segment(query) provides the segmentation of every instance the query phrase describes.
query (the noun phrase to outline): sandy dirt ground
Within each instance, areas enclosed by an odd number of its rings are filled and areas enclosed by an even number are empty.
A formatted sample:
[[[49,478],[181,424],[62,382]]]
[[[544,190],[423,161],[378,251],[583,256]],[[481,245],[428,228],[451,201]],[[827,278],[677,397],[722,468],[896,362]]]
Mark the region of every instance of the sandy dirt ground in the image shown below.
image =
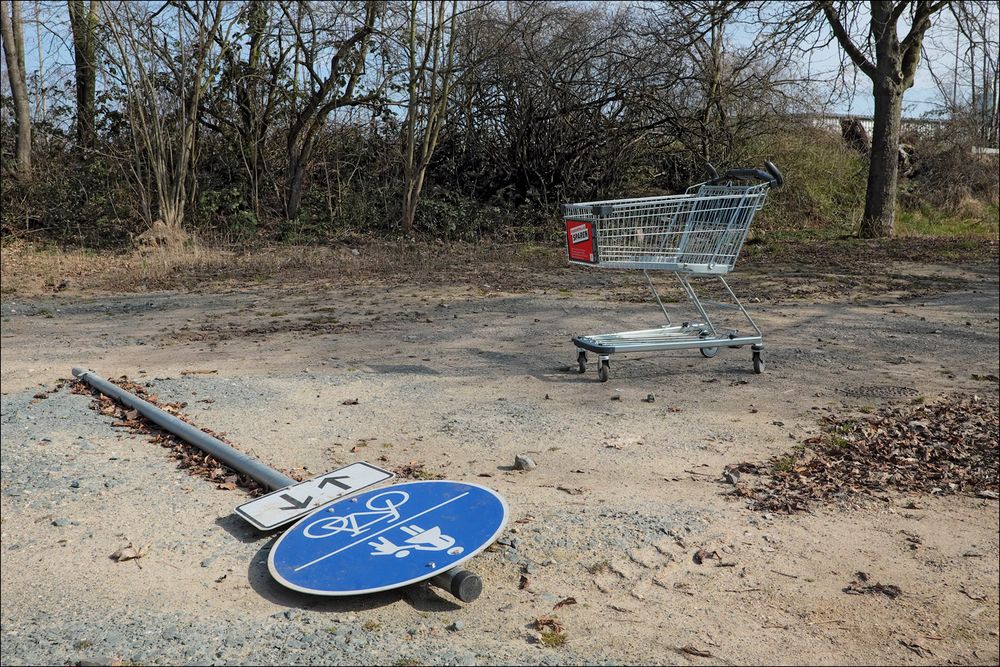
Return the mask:
[[[765,334],[767,371],[753,374],[749,349],[725,350],[706,360],[694,350],[614,356],[608,383],[597,382],[593,355],[587,373],[577,373],[571,335],[657,326],[659,313],[639,275],[572,268],[429,276],[417,281],[324,279],[291,285],[220,286],[123,296],[76,294],[6,298],[2,305],[2,632],[4,665],[119,660],[137,663],[352,663],[998,664],[998,503],[987,498],[884,495],[789,516],[753,511],[720,478],[726,463],[766,460],[819,433],[823,415],[849,415],[949,394],[996,394],[998,367],[998,282],[996,262],[963,268],[897,263],[871,277],[787,269],[734,272],[733,283]],[[468,564],[486,582],[483,596],[467,605],[425,586],[359,598],[323,599],[286,591],[271,580],[264,561],[275,536],[258,533],[231,513],[248,495],[185,474],[161,448],[117,428],[66,387],[40,400],[32,396],[68,377],[74,365],[147,383],[161,400],[186,401],[185,413],[271,465],[313,475],[361,459],[391,469],[414,463],[450,479],[487,484],[508,500],[512,521],[498,543]],[[899,597],[845,594],[857,570],[903,590]],[[552,615],[565,627],[565,644],[546,647],[531,622]],[[139,561],[117,563],[108,556],[130,541],[152,546]],[[534,458],[537,470],[511,470],[518,453]],[[717,551],[721,559],[695,563],[697,550]],[[658,275],[672,307],[681,294]]]

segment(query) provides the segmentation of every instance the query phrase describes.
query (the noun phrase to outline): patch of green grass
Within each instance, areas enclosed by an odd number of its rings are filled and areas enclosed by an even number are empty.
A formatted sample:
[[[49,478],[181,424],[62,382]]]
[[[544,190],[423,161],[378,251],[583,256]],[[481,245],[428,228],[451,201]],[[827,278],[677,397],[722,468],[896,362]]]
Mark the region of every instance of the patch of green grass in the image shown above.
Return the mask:
[[[367,621],[362,625],[362,629],[369,632],[375,632],[381,630],[383,626],[381,623],[373,619]]]
[[[958,237],[969,238],[996,238],[1000,232],[1000,209],[995,205],[984,206],[983,215],[962,215],[949,213],[928,205],[921,206],[918,210],[902,210],[897,220],[897,236],[908,236]]]
[[[540,643],[545,646],[551,648],[562,646],[566,643],[568,638],[566,632],[557,632],[545,631],[540,634],[539,639]]]
[[[773,471],[779,473],[786,472],[790,472],[794,466],[795,458],[790,455],[786,455],[775,460],[773,467]]]
[[[326,628],[325,627],[325,631],[331,634],[335,634],[339,631],[337,626],[330,626]]]
[[[832,447],[841,448],[849,447],[852,444],[850,440],[841,436],[837,435],[833,435],[830,439],[830,444]]]

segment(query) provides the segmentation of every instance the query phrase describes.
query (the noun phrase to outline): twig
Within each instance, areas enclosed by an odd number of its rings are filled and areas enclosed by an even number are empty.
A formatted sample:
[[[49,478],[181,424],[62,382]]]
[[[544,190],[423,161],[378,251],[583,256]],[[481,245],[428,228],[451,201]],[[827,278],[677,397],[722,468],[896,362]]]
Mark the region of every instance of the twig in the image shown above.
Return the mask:
[[[796,575],[794,575],[786,573],[772,569],[771,572],[790,578],[795,579],[800,578]]]
[[[760,591],[764,589],[760,588],[747,588],[745,589],[724,589],[724,592],[736,593]]]
[[[696,471],[686,469],[682,471],[690,474],[711,477],[715,477],[715,475],[707,473],[696,472]]]

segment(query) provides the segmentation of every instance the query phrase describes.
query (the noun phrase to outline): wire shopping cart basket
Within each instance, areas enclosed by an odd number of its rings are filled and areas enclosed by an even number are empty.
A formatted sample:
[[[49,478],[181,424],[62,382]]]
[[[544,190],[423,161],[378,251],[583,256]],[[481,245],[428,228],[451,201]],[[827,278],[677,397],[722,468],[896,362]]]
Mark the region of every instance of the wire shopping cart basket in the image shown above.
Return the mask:
[[[768,190],[784,183],[781,173],[770,161],[763,168],[731,169],[720,176],[710,164],[711,180],[690,187],[681,195],[589,202],[563,205],[562,210],[566,227],[569,262],[576,264],[606,268],[642,270],[667,323],[659,328],[573,337],[580,374],[586,371],[587,351],[600,355],[598,378],[603,382],[609,378],[610,355],[621,352],[697,349],[707,358],[715,357],[721,347],[739,348],[750,344],[754,372],[761,373],[764,369],[762,333],[724,278],[735,264],[755,213],[762,208]],[[733,302],[748,322],[753,332],[720,331],[713,323],[692,285],[690,277],[697,274],[713,275],[719,279]],[[674,325],[649,275],[649,269],[673,272],[702,321]]]

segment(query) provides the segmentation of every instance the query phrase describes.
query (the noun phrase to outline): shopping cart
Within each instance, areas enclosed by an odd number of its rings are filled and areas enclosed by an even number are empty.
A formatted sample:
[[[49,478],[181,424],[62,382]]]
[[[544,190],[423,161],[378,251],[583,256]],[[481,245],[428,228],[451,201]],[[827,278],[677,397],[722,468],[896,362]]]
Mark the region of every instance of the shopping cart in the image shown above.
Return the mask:
[[[587,351],[600,355],[598,378],[603,382],[609,378],[610,355],[621,352],[698,349],[705,358],[715,357],[721,347],[740,348],[750,344],[754,373],[762,373],[764,368],[762,333],[723,277],[733,269],[755,213],[763,206],[767,191],[784,183],[781,173],[770,161],[763,168],[731,169],[721,176],[708,164],[712,179],[690,187],[680,195],[566,204],[562,208],[566,227],[569,262],[576,264],[607,268],[641,269],[668,324],[659,328],[573,337],[580,374],[586,371]],[[691,283],[691,275],[715,275],[754,332],[721,331],[714,325]],[[664,270],[673,272],[702,321],[673,325],[647,270]]]

